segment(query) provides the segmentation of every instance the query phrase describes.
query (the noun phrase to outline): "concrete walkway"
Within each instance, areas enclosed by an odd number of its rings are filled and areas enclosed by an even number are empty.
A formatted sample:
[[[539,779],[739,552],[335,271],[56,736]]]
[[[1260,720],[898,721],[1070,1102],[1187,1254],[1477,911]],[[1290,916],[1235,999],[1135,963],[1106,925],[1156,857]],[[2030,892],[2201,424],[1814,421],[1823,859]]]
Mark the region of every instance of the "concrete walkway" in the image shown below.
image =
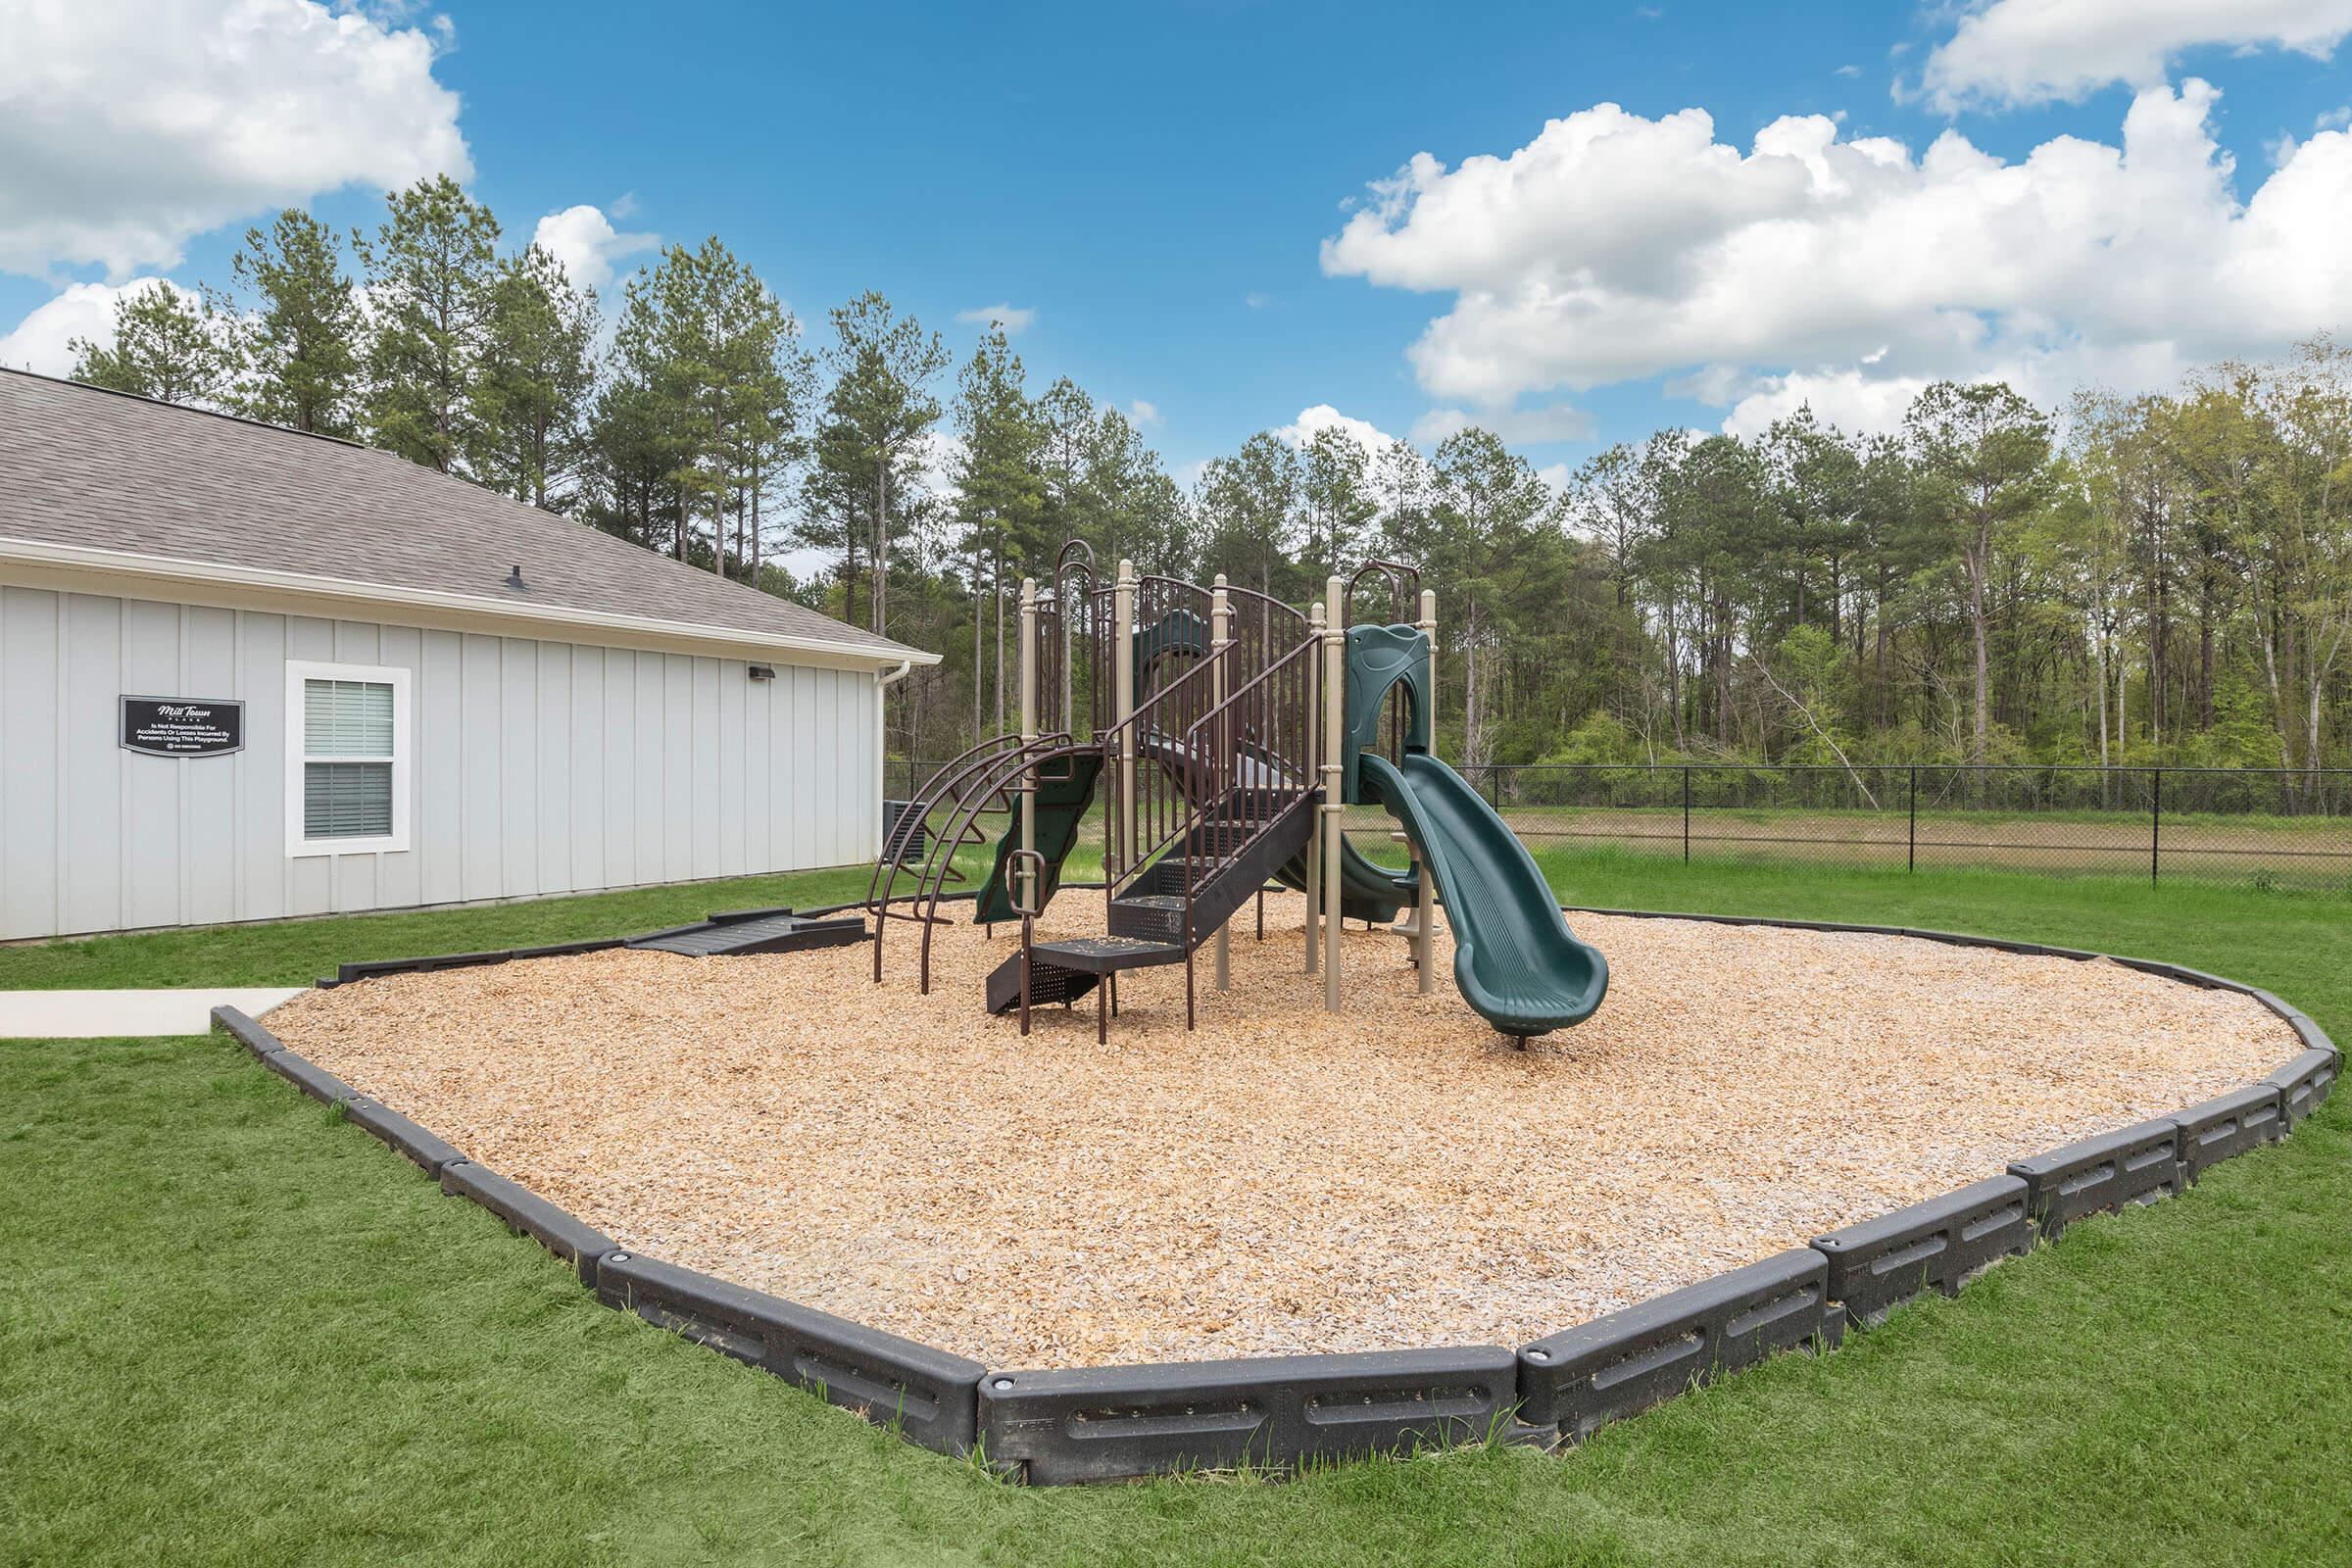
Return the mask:
[[[301,992],[301,988],[194,988],[148,990],[37,990],[0,991],[0,1037],[44,1039],[202,1034],[209,1030],[212,1007],[229,1004],[255,1017]]]

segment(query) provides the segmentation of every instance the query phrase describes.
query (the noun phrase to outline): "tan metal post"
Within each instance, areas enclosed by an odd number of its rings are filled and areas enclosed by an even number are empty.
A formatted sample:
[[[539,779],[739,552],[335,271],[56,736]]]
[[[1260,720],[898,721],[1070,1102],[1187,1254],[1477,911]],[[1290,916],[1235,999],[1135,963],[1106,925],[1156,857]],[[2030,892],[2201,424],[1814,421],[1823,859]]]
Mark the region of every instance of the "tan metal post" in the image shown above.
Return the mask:
[[[1416,853],[1418,876],[1414,946],[1418,992],[1426,995],[1434,990],[1432,963],[1434,906],[1435,903],[1434,881],[1426,854]],[[1435,736],[1436,665],[1436,595],[1426,588],[1419,595],[1419,617],[1417,627],[1429,644],[1431,655],[1431,679],[1425,697],[1432,710],[1427,714],[1433,745]]]
[[[1019,721],[1022,746],[1026,749],[1038,738],[1037,709],[1039,696],[1038,646],[1038,594],[1034,577],[1023,577],[1020,587],[1019,610]],[[1022,907],[1036,910],[1039,890],[1033,860],[1026,858],[1035,851],[1038,765],[1032,759],[1021,773],[1017,793],[1023,797],[1019,848],[1024,853],[1019,879]]]
[[[1227,577],[1220,572],[1213,580],[1211,599],[1211,658],[1216,661],[1212,673],[1211,708],[1219,708],[1229,694],[1229,676],[1224,654],[1230,643],[1231,613]],[[1214,939],[1213,984],[1219,992],[1230,990],[1230,920],[1220,924]],[[1217,746],[1219,773],[1232,764],[1237,750],[1228,738],[1232,728],[1230,715],[1223,715],[1213,727],[1208,743]],[[1228,800],[1239,779],[1229,781]]]
[[[1136,777],[1135,767],[1136,750],[1133,728],[1128,722],[1135,710],[1134,622],[1137,582],[1131,560],[1118,562],[1114,590],[1114,721],[1120,726],[1116,771],[1117,819],[1112,833],[1106,836],[1106,859],[1115,856],[1116,865],[1106,865],[1106,881],[1114,879],[1128,868],[1133,853]]]
[[[1345,582],[1335,574],[1327,579],[1325,623],[1324,691],[1325,738],[1322,771],[1324,790],[1322,844],[1323,910],[1327,925],[1324,978],[1326,1010],[1341,1011],[1341,936],[1344,923],[1341,902],[1342,847],[1345,809],[1342,782],[1345,736]]]
[[[1306,848],[1305,888],[1304,972],[1315,974],[1320,967],[1321,908],[1323,888],[1321,816],[1319,810]],[[1319,793],[1324,783],[1318,763],[1324,743],[1320,697],[1323,683],[1323,658],[1312,654],[1308,659],[1306,752],[1301,763],[1310,786]],[[1322,645],[1326,610],[1320,602],[1309,606],[1308,634],[1311,643]]]

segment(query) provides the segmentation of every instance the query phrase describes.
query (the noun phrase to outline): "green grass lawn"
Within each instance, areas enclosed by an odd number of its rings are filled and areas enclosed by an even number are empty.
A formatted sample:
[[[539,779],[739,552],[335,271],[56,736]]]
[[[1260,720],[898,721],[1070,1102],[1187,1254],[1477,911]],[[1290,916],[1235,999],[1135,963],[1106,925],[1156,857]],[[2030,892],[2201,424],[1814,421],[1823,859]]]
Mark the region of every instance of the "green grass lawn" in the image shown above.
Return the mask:
[[[1504,1449],[1347,1466],[1288,1483],[1212,1479],[1083,1490],[1022,1491],[906,1446],[769,1378],[596,1305],[562,1267],[216,1038],[0,1045],[0,1563],[2331,1563],[2352,1560],[2344,1457],[2352,1427],[2352,1099],[2342,1095],[2285,1145],[2223,1165],[2187,1198],[2092,1223],[1946,1300],[1913,1307],[1828,1358],[1788,1357],[1607,1431],[1565,1457]],[[2175,959],[2272,987],[2352,1039],[2352,910],[2343,900],[1986,876],[1691,867],[1632,857],[1548,855],[1544,861],[1570,903],[1794,915],[1983,931]],[[0,955],[54,984],[105,984],[155,961],[185,982],[304,978],[341,958],[607,934],[746,902],[818,902],[822,878],[463,911],[101,941]]]
[[[716,910],[782,906],[813,907],[865,898],[872,867],[858,867],[418,912],[396,912],[180,929],[0,948],[0,989],[306,985],[344,962],[531,946],[626,935],[696,921]]]

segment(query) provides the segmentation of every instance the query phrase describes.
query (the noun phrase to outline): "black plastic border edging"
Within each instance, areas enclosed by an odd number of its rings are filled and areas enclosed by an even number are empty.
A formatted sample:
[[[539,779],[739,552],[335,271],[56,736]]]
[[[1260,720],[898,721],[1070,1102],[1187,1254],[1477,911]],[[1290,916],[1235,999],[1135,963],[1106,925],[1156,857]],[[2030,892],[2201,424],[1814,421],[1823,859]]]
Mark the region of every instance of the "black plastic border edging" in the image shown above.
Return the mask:
[[[795,915],[810,920],[872,907],[866,901],[858,900],[804,910],[783,906],[711,912],[705,920],[619,937],[585,940],[522,948],[340,963],[334,976],[317,979],[314,989],[331,989],[357,980],[462,967],[496,965],[514,960],[571,956],[622,948],[770,916]],[[977,897],[976,888],[942,894],[941,903],[969,902]],[[1081,890],[1101,888],[1099,883],[1063,882],[1062,888]]]
[[[2125,1206],[2179,1195],[2185,1181],[2180,1158],[2181,1135],[2175,1119],[2161,1118],[2082,1141],[2009,1164],[2008,1173],[2026,1182],[2029,1208],[2044,1241],[2056,1241],[2068,1224],[2095,1213],[2119,1211]]]
[[[1835,1346],[1842,1337],[1844,1315],[1827,1302],[1828,1259],[1808,1246],[1792,1250],[1644,1301],[1521,1348],[1517,1359],[1522,1422],[1557,1428],[1562,1438],[1582,1440],[1609,1420],[1624,1418],[1785,1349]]]
[[[1979,1181],[1952,1192],[1827,1234],[1809,1245],[1828,1259],[1827,1292],[1857,1320],[1867,1324],[1884,1317],[1892,1307],[1930,1288],[1954,1296],[1965,1282],[2001,1259],[2026,1253],[2034,1243],[2027,1185],[2020,1177],[2004,1175]]]
[[[317,1099],[343,1106],[346,1116],[421,1167],[447,1195],[467,1198],[564,1261],[605,1302],[770,1371],[916,1443],[956,1455],[973,1446],[980,1364],[903,1338],[620,1249],[612,1239],[514,1180],[481,1165],[419,1124],[364,1095],[289,1049],[261,1023],[234,1007],[219,1006],[211,1018],[259,1059]]]
[[[975,1392],[986,1369],[975,1361],[686,1268],[625,1251],[613,1251],[602,1258],[594,1285],[600,1300],[801,1386],[923,1446],[955,1455],[970,1452],[975,1437]]]
[[[532,1238],[555,1256],[570,1265],[583,1284],[593,1289],[598,1283],[600,1261],[618,1250],[618,1244],[572,1214],[501,1174],[464,1158],[444,1165],[438,1176],[444,1194],[466,1197],[505,1220],[510,1229]]]
[[[2159,960],[2114,959],[2165,979],[2246,995],[2291,1026],[2305,1050],[2260,1081],[2176,1114],[2024,1158],[1995,1176],[1519,1348],[1441,1348],[1047,1371],[987,1372],[975,1361],[618,1248],[611,1239],[291,1052],[260,1023],[230,1007],[215,1008],[214,1019],[264,1062],[438,1176],[443,1190],[471,1198],[568,1261],[604,1301],[783,1377],[928,1447],[958,1454],[982,1445],[991,1458],[1033,1484],[1090,1481],[1232,1465],[1279,1467],[1475,1441],[1555,1434],[1566,1442],[1784,1349],[1837,1346],[1849,1319],[1870,1322],[1929,1288],[1952,1293],[1978,1272],[2086,1216],[2179,1192],[2215,1162],[2282,1137],[2320,1106],[2341,1073],[2341,1054],[2313,1020],[2267,991]],[[1908,928],[1660,911],[1579,909],[1573,912],[1902,937],[2087,962],[2102,955],[2010,940]],[[346,967],[374,974],[612,948],[616,940]],[[862,902],[802,912],[813,917],[864,906]]]
[[[2215,1164],[2266,1143],[2278,1142],[2285,1133],[2279,1086],[2268,1080],[2221,1095],[2173,1117],[2180,1132],[2183,1176],[2192,1184]]]
[[[1278,1467],[1478,1442],[1512,1431],[1519,1357],[1503,1346],[1333,1354],[1314,1354],[1047,1371],[990,1372],[979,1383],[978,1423],[992,1460],[1019,1465],[1032,1484],[1067,1484],[1206,1468]]]

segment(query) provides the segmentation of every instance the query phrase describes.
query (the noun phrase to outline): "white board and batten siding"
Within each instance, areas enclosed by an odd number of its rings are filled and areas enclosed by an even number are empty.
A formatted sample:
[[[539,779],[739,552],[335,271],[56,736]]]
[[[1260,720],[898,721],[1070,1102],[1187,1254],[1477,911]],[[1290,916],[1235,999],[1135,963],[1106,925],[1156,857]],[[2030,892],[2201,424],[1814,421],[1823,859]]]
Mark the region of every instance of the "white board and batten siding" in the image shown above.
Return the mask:
[[[879,838],[879,701],[873,672],[770,662],[775,678],[755,682],[741,660],[0,586],[0,939],[450,904],[839,865],[870,859]],[[398,853],[288,854],[286,668],[290,661],[388,666],[411,671],[410,849]],[[140,755],[118,746],[121,694],[243,701],[246,746],[234,756],[173,759]]]

